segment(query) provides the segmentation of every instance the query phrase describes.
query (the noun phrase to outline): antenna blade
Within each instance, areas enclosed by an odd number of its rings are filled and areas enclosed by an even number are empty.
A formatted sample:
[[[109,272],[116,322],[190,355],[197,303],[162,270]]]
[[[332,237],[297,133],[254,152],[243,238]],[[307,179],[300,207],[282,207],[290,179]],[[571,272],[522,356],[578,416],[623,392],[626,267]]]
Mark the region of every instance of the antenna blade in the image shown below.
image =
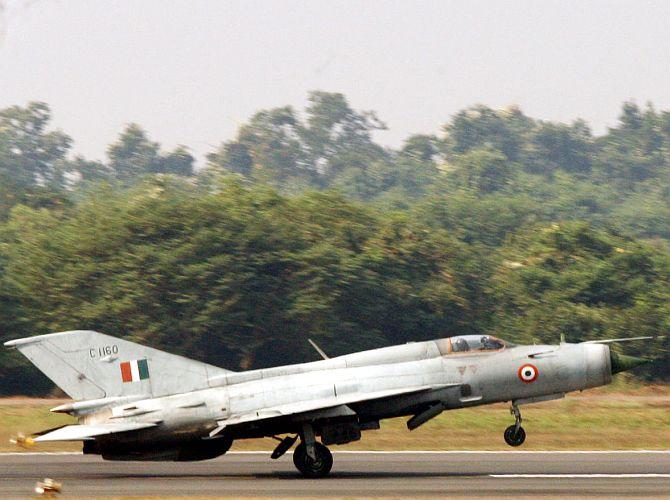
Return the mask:
[[[599,344],[616,343],[632,341],[639,340],[647,340],[655,338],[651,336],[641,336],[639,337],[622,338],[612,339],[594,340],[581,342],[587,344]]]
[[[326,360],[330,358],[325,354],[325,353],[313,340],[309,339],[307,339],[310,344],[317,352],[322,358]]]

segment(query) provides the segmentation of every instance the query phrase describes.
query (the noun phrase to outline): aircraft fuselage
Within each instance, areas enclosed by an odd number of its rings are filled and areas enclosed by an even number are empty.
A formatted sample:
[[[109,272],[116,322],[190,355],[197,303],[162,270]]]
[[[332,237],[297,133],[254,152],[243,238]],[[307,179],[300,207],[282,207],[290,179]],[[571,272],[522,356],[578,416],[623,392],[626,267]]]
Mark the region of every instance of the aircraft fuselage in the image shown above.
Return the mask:
[[[490,351],[449,352],[444,339],[366,351],[315,362],[229,374],[212,378],[208,389],[156,398],[135,396],[119,404],[94,408],[80,416],[80,422],[87,424],[110,422],[159,422],[158,426],[127,438],[133,442],[179,442],[204,438],[219,427],[233,439],[300,432],[300,424],[306,420],[346,420],[348,415],[335,413],[330,416],[316,410],[320,406],[339,407],[338,402],[352,410],[361,425],[387,418],[420,413],[424,408],[438,402],[447,410],[507,401],[523,403],[562,397],[565,393],[605,385],[611,381],[609,346],[597,344],[575,344],[516,346]],[[305,412],[313,411],[314,416],[292,413],[290,408],[304,404]],[[403,388],[427,388],[404,394]],[[382,397],[369,400],[374,393]]]

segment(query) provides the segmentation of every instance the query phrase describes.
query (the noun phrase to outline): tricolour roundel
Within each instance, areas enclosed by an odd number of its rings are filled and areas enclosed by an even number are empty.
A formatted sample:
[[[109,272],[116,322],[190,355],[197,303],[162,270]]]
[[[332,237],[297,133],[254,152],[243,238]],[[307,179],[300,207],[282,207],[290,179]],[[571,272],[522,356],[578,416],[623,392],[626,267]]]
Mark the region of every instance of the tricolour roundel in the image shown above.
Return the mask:
[[[531,383],[535,381],[538,377],[539,373],[538,368],[531,364],[525,364],[519,368],[518,372],[518,376],[521,381],[525,383]]]

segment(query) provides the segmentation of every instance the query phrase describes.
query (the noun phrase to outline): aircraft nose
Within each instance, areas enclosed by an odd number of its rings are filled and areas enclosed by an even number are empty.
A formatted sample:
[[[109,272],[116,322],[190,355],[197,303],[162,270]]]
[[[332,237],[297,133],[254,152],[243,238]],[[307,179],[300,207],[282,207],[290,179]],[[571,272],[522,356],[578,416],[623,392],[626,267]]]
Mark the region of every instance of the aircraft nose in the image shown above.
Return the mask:
[[[626,371],[641,365],[648,363],[651,360],[626,355],[618,354],[610,350],[611,369],[612,375],[621,372]]]

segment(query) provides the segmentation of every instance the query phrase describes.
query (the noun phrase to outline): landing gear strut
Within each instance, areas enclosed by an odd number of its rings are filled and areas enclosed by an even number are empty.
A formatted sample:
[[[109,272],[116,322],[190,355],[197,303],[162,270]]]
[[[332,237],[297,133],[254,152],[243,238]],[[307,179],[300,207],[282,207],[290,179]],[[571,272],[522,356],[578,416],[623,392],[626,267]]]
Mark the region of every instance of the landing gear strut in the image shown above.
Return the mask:
[[[296,448],[293,455],[293,460],[296,467],[306,478],[318,478],[326,476],[331,470],[333,463],[332,454],[326,446],[316,441],[313,429],[311,424],[304,424],[301,435],[302,442]]]
[[[516,404],[513,402],[509,412],[515,417],[515,424],[508,427],[504,433],[504,438],[507,444],[514,447],[517,447],[524,443],[526,436],[525,430],[521,426],[522,419],[520,410]]]

